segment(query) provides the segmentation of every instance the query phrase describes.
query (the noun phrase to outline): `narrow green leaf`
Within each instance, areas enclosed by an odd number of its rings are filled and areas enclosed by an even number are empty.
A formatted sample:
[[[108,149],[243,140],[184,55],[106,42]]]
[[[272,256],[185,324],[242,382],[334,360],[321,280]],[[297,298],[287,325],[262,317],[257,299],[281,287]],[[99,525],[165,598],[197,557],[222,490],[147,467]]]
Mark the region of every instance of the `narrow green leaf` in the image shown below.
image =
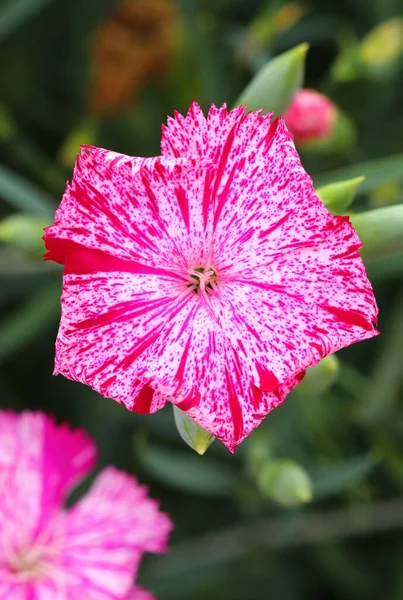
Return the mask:
[[[370,259],[392,256],[403,253],[403,205],[394,205],[357,214],[351,216],[351,221],[364,245],[360,252],[363,258]]]
[[[302,85],[304,76],[305,60],[308,48],[308,44],[302,44],[268,61],[266,66],[261,69],[246,87],[235,103],[236,106],[241,105],[247,105],[248,109],[253,110],[258,110],[263,108],[265,112],[274,111],[275,114],[284,114],[290,103],[295,93]]]
[[[26,212],[48,216],[50,220],[53,218],[54,210],[54,205],[50,197],[44,192],[39,189],[33,184],[27,181],[22,177],[4,166],[0,165],[0,196],[6,201],[18,209]]]
[[[341,493],[365,480],[375,467],[378,461],[371,456],[365,455],[349,459],[343,462],[324,467],[311,472],[313,484],[314,498],[317,499]]]
[[[182,439],[194,450],[199,454],[203,455],[214,440],[216,438],[210,434],[197,424],[194,420],[189,417],[175,405],[172,405],[175,423],[178,431]]]
[[[171,487],[176,488],[182,491],[201,495],[217,497],[222,496],[228,496],[233,493],[236,483],[236,477],[218,461],[205,457],[201,458],[194,453],[173,451],[142,444],[136,452],[137,458],[146,470],[159,481]]]
[[[318,175],[314,179],[315,187],[319,188],[328,184],[347,180],[362,176],[365,178],[357,191],[357,195],[365,194],[385,182],[393,180],[399,181],[403,181],[403,154],[398,154],[377,159],[351,165],[326,173]]]
[[[8,2],[3,3],[3,5],[0,9],[0,42],[17,29],[42,9],[45,5],[49,4],[52,0],[8,0]]]
[[[337,215],[343,214],[352,203],[359,186],[365,178],[363,177],[358,177],[345,181],[332,183],[315,190],[318,196],[332,214]]]
[[[17,351],[36,338],[53,320],[56,321],[60,311],[60,285],[52,283],[36,294],[20,308],[0,322],[0,361]]]

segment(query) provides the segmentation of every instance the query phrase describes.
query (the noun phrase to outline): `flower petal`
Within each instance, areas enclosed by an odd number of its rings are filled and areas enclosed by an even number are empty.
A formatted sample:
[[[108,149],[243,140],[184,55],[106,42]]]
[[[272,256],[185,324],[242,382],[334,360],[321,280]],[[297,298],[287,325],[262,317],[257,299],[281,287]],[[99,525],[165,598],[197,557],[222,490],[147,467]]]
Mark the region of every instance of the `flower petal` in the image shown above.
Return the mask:
[[[91,440],[82,431],[73,431],[66,425],[58,425],[49,417],[42,413],[25,412],[20,415],[1,411],[0,416],[0,536],[4,545],[15,550],[33,541],[38,534],[43,535],[52,516],[59,510],[67,495],[71,490],[92,468],[95,462],[96,450]]]
[[[148,498],[146,488],[139,485],[134,478],[113,468],[107,468],[98,477],[89,493],[70,510],[67,517],[67,533],[65,547],[61,562],[63,570],[68,574],[68,582],[69,598],[85,598],[89,600],[97,598],[124,598],[131,588],[142,554],[147,551],[160,552],[165,550],[169,533],[173,527],[167,515],[159,512],[157,502]]]
[[[146,159],[135,158],[96,148],[84,148],[76,163],[72,184],[67,186],[62,202],[55,215],[55,225],[47,228],[44,238],[48,253],[44,258],[62,263],[75,251],[89,249],[104,253],[105,261],[113,257],[125,262],[125,268],[131,270],[133,263],[172,271],[185,268],[195,253],[198,261],[205,247],[203,208],[200,202],[200,190],[209,179],[209,162],[183,159],[177,160],[160,158]]]
[[[155,598],[151,593],[144,589],[137,586],[133,588],[129,594],[125,599],[126,600],[155,600]]]
[[[141,376],[141,365],[150,359],[150,349],[173,313],[180,309],[183,303],[178,294],[176,280],[168,276],[158,277],[146,273],[108,272],[65,274],[62,301],[62,317],[56,345],[55,373],[61,373],[70,379],[84,382],[103,395],[125,404],[128,409],[143,412],[154,412],[164,405],[165,401],[153,402],[145,409],[147,391],[144,387],[148,379]],[[87,260],[88,252],[81,251],[77,261],[81,266]],[[136,402],[136,397],[144,390]]]
[[[371,286],[366,276],[365,269],[358,252],[359,240],[347,218],[332,218],[322,233],[322,240],[284,254],[280,253],[264,266],[248,269],[233,276],[232,280],[221,287],[221,303],[215,303],[215,312],[219,323],[238,352],[249,365],[255,382],[259,387],[259,365],[272,373],[280,383],[310,367],[326,356],[350,344],[376,336],[377,309]]]
[[[276,380],[270,389],[270,393],[266,393],[256,387],[250,374],[249,364],[237,353],[211,312],[200,300],[197,294],[193,293],[184,307],[169,321],[152,347],[153,359],[144,363],[142,375],[149,381],[150,387],[155,390],[154,398],[165,398],[174,403],[214,436],[223,441],[231,451],[260,423],[270,410],[284,400],[286,393],[296,385],[299,379],[295,378],[280,386]]]
[[[55,215],[55,225],[47,228],[44,238],[48,252],[45,258],[63,263],[72,251],[84,248],[96,249],[123,260],[149,262],[152,257],[166,250],[165,241],[171,251],[170,238],[158,230],[158,207],[156,198],[147,188],[147,184],[143,180],[143,167],[151,167],[158,159],[147,159],[131,157],[99,148],[83,147],[82,152],[77,158],[72,183],[67,185],[63,199]]]

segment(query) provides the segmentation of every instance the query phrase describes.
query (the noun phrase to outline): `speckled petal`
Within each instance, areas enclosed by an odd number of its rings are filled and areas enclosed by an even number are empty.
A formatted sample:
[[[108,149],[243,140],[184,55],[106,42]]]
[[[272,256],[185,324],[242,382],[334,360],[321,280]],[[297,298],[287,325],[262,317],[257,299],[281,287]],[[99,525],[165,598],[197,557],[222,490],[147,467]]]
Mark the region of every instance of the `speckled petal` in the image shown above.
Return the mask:
[[[167,322],[184,304],[176,292],[177,282],[168,275],[159,277],[145,273],[133,273],[118,271],[102,272],[95,273],[65,274],[62,301],[62,317],[56,345],[55,371],[73,380],[84,382],[104,396],[115,399],[125,404],[128,409],[143,412],[153,412],[163,406],[164,400],[153,401],[146,389],[147,378],[141,376],[141,365],[153,360],[150,350]],[[80,265],[91,260],[91,253],[86,252],[86,257],[81,256],[77,258]]]
[[[34,539],[38,530],[46,526],[54,513],[59,510],[67,495],[76,484],[87,475],[94,465],[96,457],[96,449],[91,440],[81,431],[73,431],[66,425],[57,425],[52,418],[42,413],[25,412],[20,415],[7,411],[0,413],[0,537],[4,544],[15,548],[15,544],[22,547]]]
[[[136,587],[133,588],[129,594],[124,600],[156,600],[154,596],[148,591],[142,588],[136,586]]]
[[[89,493],[69,511],[67,519],[67,533],[65,546],[61,562],[64,572],[68,574],[68,598],[76,599],[84,597],[89,600],[116,598],[125,598],[131,588],[142,554],[147,551],[157,552],[164,551],[172,525],[168,516],[159,512],[157,502],[147,497],[147,489],[137,484],[134,478],[113,468],[107,468],[98,477]]]

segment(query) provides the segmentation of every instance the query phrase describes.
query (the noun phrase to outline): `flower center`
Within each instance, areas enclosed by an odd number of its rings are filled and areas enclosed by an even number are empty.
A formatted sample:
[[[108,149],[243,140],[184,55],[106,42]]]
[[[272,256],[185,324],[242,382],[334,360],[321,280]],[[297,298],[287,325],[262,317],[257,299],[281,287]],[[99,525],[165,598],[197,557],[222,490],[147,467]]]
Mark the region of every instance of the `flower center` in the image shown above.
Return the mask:
[[[214,269],[210,267],[206,268],[202,267],[198,267],[194,269],[188,271],[189,277],[188,289],[189,287],[196,293],[200,293],[205,294],[217,287],[217,274]]]
[[[40,545],[36,545],[26,549],[22,552],[18,553],[10,553],[7,557],[7,562],[11,570],[18,581],[31,581],[37,579],[53,577],[55,570],[55,558],[57,558],[58,553],[55,548]]]
[[[33,547],[35,548],[29,548],[19,555],[14,556],[9,558],[9,564],[13,571],[22,579],[27,580],[35,579],[44,575],[47,566],[46,559],[40,549]]]

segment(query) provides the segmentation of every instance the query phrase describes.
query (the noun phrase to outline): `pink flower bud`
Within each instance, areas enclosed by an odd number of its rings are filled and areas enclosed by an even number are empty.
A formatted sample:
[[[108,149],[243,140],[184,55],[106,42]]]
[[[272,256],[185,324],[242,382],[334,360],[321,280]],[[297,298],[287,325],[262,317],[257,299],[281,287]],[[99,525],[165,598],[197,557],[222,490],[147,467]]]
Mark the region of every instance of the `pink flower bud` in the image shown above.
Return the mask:
[[[289,108],[285,115],[285,120],[288,128],[293,135],[296,144],[302,144],[313,141],[327,138],[331,135],[336,111],[335,105],[327,98],[322,94],[313,90],[302,89],[297,91]]]

